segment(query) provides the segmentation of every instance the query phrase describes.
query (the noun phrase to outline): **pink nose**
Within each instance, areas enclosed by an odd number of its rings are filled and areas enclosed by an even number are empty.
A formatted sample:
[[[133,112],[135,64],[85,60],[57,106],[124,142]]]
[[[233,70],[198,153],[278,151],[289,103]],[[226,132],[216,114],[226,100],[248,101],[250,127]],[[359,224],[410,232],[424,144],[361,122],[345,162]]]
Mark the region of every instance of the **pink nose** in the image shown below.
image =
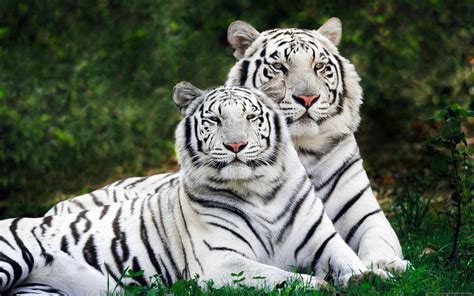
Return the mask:
[[[319,95],[302,95],[298,96],[293,96],[294,99],[300,104],[307,108],[311,107],[319,98]]]
[[[248,143],[244,142],[240,142],[242,143],[224,143],[224,145],[227,149],[236,153],[240,152],[242,150],[246,147]]]

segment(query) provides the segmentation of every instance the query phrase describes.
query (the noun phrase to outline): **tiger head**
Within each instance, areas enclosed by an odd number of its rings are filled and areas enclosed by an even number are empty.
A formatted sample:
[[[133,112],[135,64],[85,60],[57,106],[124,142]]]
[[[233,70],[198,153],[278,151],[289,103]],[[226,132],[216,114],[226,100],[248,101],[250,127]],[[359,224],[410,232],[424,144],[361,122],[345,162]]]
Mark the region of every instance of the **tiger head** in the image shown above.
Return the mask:
[[[287,87],[286,96],[279,104],[289,126],[291,135],[297,146],[299,141],[310,140],[320,135],[327,134],[335,135],[355,132],[360,121],[359,108],[362,101],[362,90],[359,84],[360,79],[351,63],[339,54],[337,47],[340,41],[342,29],[340,20],[336,18],[331,18],[317,30],[291,29],[276,29],[265,31],[261,33],[245,22],[237,21],[231,24],[228,29],[228,40],[234,49],[234,56],[239,60],[231,70],[228,78],[227,85],[239,85],[257,88],[263,84],[275,78],[284,79]]]
[[[281,166],[282,149],[289,141],[290,137],[285,125],[284,118],[279,112],[278,107],[273,101],[284,99],[286,88],[283,81],[276,81],[263,85],[261,90],[251,90],[241,87],[219,87],[203,91],[186,82],[181,82],[175,86],[173,97],[174,101],[184,116],[176,131],[176,137],[179,159],[182,169],[187,177],[198,176],[199,181],[205,177],[209,181],[221,182],[236,181],[250,181],[270,177],[275,174],[275,167]]]

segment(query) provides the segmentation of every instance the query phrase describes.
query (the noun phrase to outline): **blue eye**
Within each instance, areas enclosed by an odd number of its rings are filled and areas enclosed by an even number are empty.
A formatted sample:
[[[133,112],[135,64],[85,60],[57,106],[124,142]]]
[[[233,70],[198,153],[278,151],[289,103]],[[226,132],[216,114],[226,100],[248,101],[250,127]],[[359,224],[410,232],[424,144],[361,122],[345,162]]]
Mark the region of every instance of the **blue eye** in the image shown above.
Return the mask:
[[[283,65],[280,63],[275,63],[271,65],[276,69],[279,70],[283,68]]]
[[[287,72],[287,68],[281,63],[275,63],[271,64],[271,65],[274,69],[282,72],[285,73]]]

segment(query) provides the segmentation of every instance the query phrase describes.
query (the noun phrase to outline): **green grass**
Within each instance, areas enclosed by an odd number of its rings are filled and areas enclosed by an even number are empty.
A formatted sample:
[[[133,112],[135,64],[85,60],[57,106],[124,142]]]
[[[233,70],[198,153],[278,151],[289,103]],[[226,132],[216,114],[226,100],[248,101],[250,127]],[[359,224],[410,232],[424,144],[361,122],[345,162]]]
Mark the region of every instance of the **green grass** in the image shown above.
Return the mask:
[[[170,289],[167,289],[156,279],[151,287],[129,286],[122,292],[118,293],[109,288],[109,295],[165,295],[169,293],[176,295],[223,295],[227,296],[234,295],[337,295],[341,294],[354,295],[444,295],[448,293],[472,293],[474,289],[474,279],[472,249],[473,244],[472,227],[466,226],[462,234],[459,260],[453,263],[446,260],[450,250],[451,235],[448,227],[443,221],[429,217],[425,227],[409,233],[399,233],[400,239],[403,246],[405,257],[412,262],[414,268],[401,275],[385,281],[375,277],[371,276],[350,284],[348,288],[333,285],[329,290],[317,291],[308,287],[303,282],[295,281],[290,281],[276,287],[261,287],[257,288],[245,286],[245,280],[225,287],[215,288],[212,282],[204,283],[197,279],[176,282]],[[433,250],[430,254],[421,255],[426,248]]]

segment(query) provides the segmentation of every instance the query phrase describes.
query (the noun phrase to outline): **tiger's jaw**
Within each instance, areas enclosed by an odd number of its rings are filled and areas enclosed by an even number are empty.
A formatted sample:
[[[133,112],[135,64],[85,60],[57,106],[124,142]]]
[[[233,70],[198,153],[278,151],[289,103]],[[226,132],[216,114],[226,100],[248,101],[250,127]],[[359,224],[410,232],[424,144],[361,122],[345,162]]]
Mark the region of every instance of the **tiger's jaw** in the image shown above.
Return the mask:
[[[255,170],[250,167],[236,158],[236,159],[221,169],[219,173],[219,177],[223,179],[228,181],[235,180],[244,181],[249,180],[253,180],[257,178]]]

